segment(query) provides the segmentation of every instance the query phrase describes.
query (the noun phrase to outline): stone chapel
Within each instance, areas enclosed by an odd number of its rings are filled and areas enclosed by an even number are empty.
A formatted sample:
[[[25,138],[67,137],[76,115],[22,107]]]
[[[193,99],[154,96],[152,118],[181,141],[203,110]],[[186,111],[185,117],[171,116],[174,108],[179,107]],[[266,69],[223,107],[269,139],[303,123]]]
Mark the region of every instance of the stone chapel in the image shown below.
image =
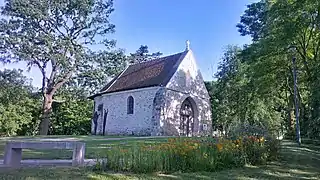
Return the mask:
[[[182,52],[149,61],[130,65],[117,76],[113,79],[98,93],[90,97],[94,102],[94,115],[92,121],[92,134],[99,135],[125,135],[148,136],[192,136],[209,135],[211,132],[211,110],[209,96],[204,83],[201,73],[198,68],[192,51],[189,47],[189,43],[187,40],[186,49]]]

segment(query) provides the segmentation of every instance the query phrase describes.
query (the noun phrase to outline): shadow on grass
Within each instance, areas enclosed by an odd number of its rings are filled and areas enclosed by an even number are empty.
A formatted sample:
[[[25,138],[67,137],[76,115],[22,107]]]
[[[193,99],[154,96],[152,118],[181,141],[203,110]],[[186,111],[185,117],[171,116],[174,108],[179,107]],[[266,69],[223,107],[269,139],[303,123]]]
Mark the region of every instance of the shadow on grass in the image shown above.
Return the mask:
[[[16,169],[16,170],[4,168],[0,168],[0,179],[3,180],[32,180],[43,180],[64,179],[74,179],[79,177],[81,179],[87,179],[82,177],[87,177],[87,174],[83,170],[75,168],[69,168],[71,167],[65,168],[60,168],[50,167],[52,168],[46,167],[48,168],[26,168]]]

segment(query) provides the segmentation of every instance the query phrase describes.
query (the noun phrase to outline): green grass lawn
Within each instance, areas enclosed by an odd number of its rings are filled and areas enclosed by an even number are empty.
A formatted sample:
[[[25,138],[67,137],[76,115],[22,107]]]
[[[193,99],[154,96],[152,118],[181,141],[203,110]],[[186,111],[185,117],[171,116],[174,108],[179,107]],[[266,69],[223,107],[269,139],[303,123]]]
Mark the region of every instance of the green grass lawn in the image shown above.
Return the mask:
[[[18,170],[0,169],[0,179],[4,179],[8,180],[13,179],[39,180],[46,179],[50,180],[57,179],[71,179],[96,180],[100,179],[104,180],[125,179],[134,179],[175,180],[202,179],[206,180],[213,179],[245,179],[249,180],[256,179],[278,179],[282,180],[297,179],[320,179],[320,146],[310,144],[306,145],[302,145],[302,147],[298,147],[293,142],[287,141],[282,141],[281,157],[278,161],[269,163],[268,165],[260,166],[248,166],[243,168],[239,168],[215,172],[182,173],[164,174],[143,174],[117,173],[110,172],[106,173],[93,172],[88,169],[82,168],[63,167],[49,168],[23,168]],[[99,142],[104,141],[97,137]]]
[[[106,151],[113,146],[118,145],[125,146],[131,146],[136,143],[157,143],[167,141],[167,138],[159,138],[137,139],[133,139],[136,137],[114,136],[36,136],[34,137],[23,137],[1,138],[0,141],[0,159],[3,159],[5,144],[7,141],[14,140],[18,140],[18,141],[31,138],[34,141],[41,138],[54,139],[60,138],[66,140],[71,139],[75,139],[86,143],[86,149],[85,158],[90,159],[94,159],[98,157]],[[22,157],[24,159],[72,159],[72,150],[36,150],[24,149]],[[124,140],[105,140],[110,138],[127,138]]]

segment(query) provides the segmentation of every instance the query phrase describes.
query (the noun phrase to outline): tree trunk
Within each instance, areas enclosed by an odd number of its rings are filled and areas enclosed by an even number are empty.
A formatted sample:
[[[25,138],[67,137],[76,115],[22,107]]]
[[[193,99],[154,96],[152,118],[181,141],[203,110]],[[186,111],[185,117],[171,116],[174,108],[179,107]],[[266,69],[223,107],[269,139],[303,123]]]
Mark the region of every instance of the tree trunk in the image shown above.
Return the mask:
[[[288,127],[290,131],[293,131],[294,130],[294,126],[295,122],[293,121],[295,121],[294,114],[294,109],[292,108],[288,108],[288,112],[287,110],[288,114]]]
[[[40,135],[47,135],[48,133],[50,122],[50,116],[52,108],[52,95],[50,94],[44,94],[43,103],[42,116],[40,126]]]

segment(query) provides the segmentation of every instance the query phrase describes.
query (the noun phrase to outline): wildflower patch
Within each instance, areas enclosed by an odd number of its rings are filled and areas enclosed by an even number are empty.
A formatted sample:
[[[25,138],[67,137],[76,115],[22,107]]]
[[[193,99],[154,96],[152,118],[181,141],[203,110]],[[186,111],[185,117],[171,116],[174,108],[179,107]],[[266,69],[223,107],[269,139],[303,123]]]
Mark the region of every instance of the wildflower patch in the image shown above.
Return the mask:
[[[138,143],[130,147],[117,146],[112,148],[103,155],[107,160],[97,165],[95,169],[103,170],[126,171],[139,173],[158,172],[171,172],[180,171],[185,172],[208,171],[215,171],[227,168],[238,167],[244,166],[246,164],[251,164],[255,165],[265,163],[269,160],[277,156],[277,151],[279,144],[276,139],[270,139],[266,140],[265,137],[248,136],[235,139],[200,138],[169,138],[167,142],[154,144]]]

